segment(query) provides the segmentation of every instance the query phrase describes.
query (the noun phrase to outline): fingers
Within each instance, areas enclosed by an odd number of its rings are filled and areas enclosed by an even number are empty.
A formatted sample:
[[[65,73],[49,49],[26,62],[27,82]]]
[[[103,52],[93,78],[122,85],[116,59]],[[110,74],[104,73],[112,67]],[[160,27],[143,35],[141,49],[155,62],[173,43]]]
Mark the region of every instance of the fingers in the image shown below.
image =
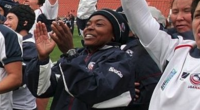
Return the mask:
[[[45,40],[43,39],[48,39],[49,38],[48,35],[47,31],[46,26],[44,23],[38,22],[36,25],[36,29],[34,31],[34,36],[37,43],[39,43],[39,42],[43,40],[41,39]]]
[[[39,27],[40,28],[39,24],[40,25],[38,22],[36,25],[36,29],[34,31],[34,35],[36,42],[39,42],[40,33],[39,29],[40,31]]]
[[[140,86],[140,83],[139,82],[135,82],[134,85],[136,86]]]
[[[140,90],[136,88],[135,87],[135,92],[138,93],[140,93]]]
[[[49,34],[50,36],[53,40],[54,41],[57,43],[59,42],[59,40],[55,33],[52,32]]]
[[[47,35],[47,29],[45,24],[44,23],[40,23],[39,27],[40,25],[40,30],[42,35]]]
[[[135,87],[135,94],[134,101],[136,101],[139,97],[140,92],[139,88],[140,84],[139,82],[136,82],[134,83]]]
[[[63,22],[59,22],[59,25],[58,23],[54,21],[51,26],[53,31],[54,32],[55,32],[58,38],[59,39],[63,39],[63,36],[68,37],[72,37],[72,35],[70,29],[69,30],[68,26],[66,26]]]
[[[135,89],[135,94],[134,101],[135,101],[139,98],[140,90],[136,88]]]

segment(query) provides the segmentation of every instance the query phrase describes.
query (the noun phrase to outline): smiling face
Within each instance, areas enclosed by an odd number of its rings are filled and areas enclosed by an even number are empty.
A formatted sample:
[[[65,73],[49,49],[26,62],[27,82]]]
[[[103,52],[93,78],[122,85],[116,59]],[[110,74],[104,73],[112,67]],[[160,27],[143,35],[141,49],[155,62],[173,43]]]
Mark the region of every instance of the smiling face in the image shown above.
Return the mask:
[[[192,30],[192,23],[191,12],[191,8],[192,0],[174,0],[174,1],[171,8],[172,8],[172,13],[170,17],[172,21],[173,25],[179,33],[180,33]]]
[[[193,34],[195,38],[196,43],[198,48],[200,49],[200,2],[198,2],[198,4],[194,12],[193,17],[192,27],[193,29]]]
[[[8,13],[6,17],[6,22],[5,20],[4,24],[14,30],[18,29],[17,28],[18,22],[19,21],[17,16],[16,15],[12,13]]]
[[[95,51],[96,50],[102,47],[113,39],[114,39],[113,30],[111,23],[103,16],[101,15],[96,15],[92,17],[91,17],[89,21],[87,22],[86,27],[83,32],[84,36],[84,42],[85,46],[89,47],[90,49]]]

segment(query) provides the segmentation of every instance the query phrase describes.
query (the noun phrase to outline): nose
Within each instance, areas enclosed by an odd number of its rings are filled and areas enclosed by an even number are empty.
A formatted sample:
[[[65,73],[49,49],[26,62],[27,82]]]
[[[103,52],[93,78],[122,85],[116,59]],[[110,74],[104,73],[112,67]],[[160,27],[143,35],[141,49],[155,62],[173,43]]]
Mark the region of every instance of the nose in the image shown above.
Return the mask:
[[[87,30],[93,30],[94,28],[94,24],[92,22],[91,24],[87,24],[86,27]]]
[[[184,20],[184,17],[182,12],[179,12],[177,15],[177,20]]]
[[[8,21],[6,19],[3,24],[6,25],[8,25]]]

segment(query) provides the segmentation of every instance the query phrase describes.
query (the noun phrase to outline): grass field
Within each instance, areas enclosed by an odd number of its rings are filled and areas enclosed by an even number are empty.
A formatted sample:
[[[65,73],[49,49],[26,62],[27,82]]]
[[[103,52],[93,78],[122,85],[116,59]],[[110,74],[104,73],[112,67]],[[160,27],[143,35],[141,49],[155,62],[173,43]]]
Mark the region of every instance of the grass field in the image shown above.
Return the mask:
[[[78,33],[77,29],[75,26],[73,37],[74,47],[82,47],[81,41],[82,39],[83,38],[79,36]],[[57,61],[59,58],[61,54],[60,49],[59,51],[58,47],[55,47],[54,51],[50,54],[50,56],[52,60],[53,61]],[[46,110],[50,110],[51,103],[52,101],[52,97],[49,101],[48,105]]]

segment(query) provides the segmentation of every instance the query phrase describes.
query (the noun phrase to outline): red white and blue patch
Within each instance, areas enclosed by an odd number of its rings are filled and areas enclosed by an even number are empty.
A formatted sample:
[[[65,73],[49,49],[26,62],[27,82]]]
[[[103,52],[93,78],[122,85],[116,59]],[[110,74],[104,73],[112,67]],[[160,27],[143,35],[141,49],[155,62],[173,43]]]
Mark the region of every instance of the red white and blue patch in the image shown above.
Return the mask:
[[[193,73],[195,74],[191,74],[190,79],[190,80],[193,85],[200,85],[200,73]]]
[[[95,62],[90,62],[88,65],[88,69],[91,70],[93,70],[93,68],[95,64]]]

